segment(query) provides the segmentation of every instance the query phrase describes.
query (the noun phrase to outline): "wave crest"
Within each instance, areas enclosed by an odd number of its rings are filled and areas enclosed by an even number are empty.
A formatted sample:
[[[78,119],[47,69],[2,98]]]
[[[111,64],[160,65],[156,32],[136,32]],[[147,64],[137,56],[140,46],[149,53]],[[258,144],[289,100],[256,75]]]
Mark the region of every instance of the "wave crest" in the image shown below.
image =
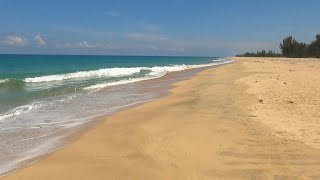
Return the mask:
[[[8,79],[0,79],[0,84],[5,83],[10,80]]]
[[[68,80],[84,79],[88,79],[106,77],[127,77],[134,76],[128,81],[132,82],[134,78],[134,81],[139,81],[147,79],[160,77],[164,75],[169,72],[181,71],[183,70],[202,67],[217,65],[227,63],[229,62],[224,59],[214,59],[211,64],[188,65],[179,65],[165,66],[143,67],[127,67],[107,68],[95,70],[85,71],[80,71],[72,73],[60,74],[54,75],[50,75],[35,77],[31,77],[21,80],[25,83],[37,83],[52,82]],[[7,82],[9,80],[5,79],[0,81],[0,85]],[[95,84],[91,87],[97,87]]]
[[[39,83],[43,82],[60,81],[72,79],[84,78],[103,77],[117,77],[126,76],[138,73],[142,70],[139,66],[135,68],[108,68],[96,70],[86,71],[80,71],[72,73],[69,73],[57,75],[52,75],[44,76],[29,78],[25,78],[24,81],[30,83]]]
[[[208,64],[192,65],[184,65],[164,66],[157,66],[149,68],[145,67],[141,69],[145,70],[149,70],[150,71],[145,77],[139,78],[132,78],[124,80],[112,82],[105,83],[93,85],[88,87],[85,87],[84,90],[88,90],[95,91],[105,88],[109,86],[113,86],[131,83],[158,78],[163,76],[169,72],[173,72],[180,71],[188,69],[191,69],[205,67],[220,65],[230,63],[234,61],[226,61],[225,59],[221,59],[219,60],[213,60],[213,63]]]

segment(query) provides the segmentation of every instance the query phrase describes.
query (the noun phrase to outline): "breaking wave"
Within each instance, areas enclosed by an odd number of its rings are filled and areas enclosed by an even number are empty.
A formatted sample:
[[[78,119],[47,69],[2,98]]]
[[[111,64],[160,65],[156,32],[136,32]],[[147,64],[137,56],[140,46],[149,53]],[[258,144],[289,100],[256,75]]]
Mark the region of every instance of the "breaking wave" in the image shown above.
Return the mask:
[[[132,78],[124,80],[112,82],[98,84],[83,88],[85,89],[83,90],[95,90],[107,87],[109,86],[113,86],[125,84],[132,83],[140,81],[148,80],[158,78],[164,76],[165,74],[169,72],[182,71],[182,70],[198,68],[211,66],[225,64],[233,62],[231,61],[224,61],[224,59],[222,59],[218,61],[214,61],[214,63],[197,65],[179,65],[169,66],[165,66],[157,67],[159,66],[148,68],[146,67],[141,69],[149,70],[150,72],[145,77],[139,78]]]

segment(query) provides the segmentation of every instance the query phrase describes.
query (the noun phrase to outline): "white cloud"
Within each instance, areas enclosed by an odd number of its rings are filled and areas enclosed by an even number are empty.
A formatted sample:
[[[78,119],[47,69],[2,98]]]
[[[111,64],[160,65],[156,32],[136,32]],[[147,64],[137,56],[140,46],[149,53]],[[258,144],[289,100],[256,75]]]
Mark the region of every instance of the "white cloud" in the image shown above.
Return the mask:
[[[156,34],[152,34],[136,33],[128,33],[126,36],[130,39],[138,40],[143,41],[154,42],[165,41],[169,40],[169,38],[165,36]]]
[[[98,43],[92,44],[86,41],[82,41],[73,43],[68,42],[62,45],[57,45],[57,47],[64,48],[81,48],[85,49],[98,48],[109,48],[109,46],[107,45],[103,45]]]
[[[46,46],[46,42],[42,36],[41,35],[37,35],[37,37],[36,35],[34,39],[38,46]]]
[[[5,37],[5,39],[3,41],[4,44],[11,46],[22,46],[26,44],[27,44],[27,39],[22,36],[8,35],[10,36]]]
[[[82,41],[80,42],[79,42],[75,44],[77,46],[75,47],[86,48],[92,48],[97,46],[93,45],[89,45],[87,41]]]

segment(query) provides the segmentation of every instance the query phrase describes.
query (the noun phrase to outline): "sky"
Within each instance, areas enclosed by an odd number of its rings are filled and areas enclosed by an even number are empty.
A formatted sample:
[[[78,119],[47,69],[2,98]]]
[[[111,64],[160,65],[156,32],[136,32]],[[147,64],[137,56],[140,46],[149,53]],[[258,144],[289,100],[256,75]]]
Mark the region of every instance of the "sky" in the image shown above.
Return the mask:
[[[320,33],[320,25],[319,21],[320,13],[320,0],[314,0],[187,0],[92,0],[88,1],[76,0],[0,0],[0,54],[92,54],[115,55],[176,55],[199,56],[227,56],[247,52],[253,52],[264,49],[279,52],[279,44],[284,37],[292,35],[299,41],[304,42],[314,41],[316,33]]]

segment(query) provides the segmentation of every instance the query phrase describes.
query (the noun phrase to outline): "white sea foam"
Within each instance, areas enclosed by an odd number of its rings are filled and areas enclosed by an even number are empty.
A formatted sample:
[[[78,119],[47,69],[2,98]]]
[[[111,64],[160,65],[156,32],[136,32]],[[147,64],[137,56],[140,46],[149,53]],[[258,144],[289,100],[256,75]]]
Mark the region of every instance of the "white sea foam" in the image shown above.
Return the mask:
[[[9,118],[18,116],[25,113],[29,112],[34,108],[43,106],[41,104],[43,103],[33,103],[31,104],[25,105],[15,108],[4,114],[0,114],[0,120],[3,120]]]
[[[94,92],[97,90],[111,86],[121,85],[131,83],[147,80],[158,78],[163,76],[169,72],[173,72],[180,71],[188,69],[192,69],[196,68],[207,67],[212,66],[225,64],[233,62],[234,61],[225,61],[224,59],[220,59],[220,60],[216,61],[218,60],[213,61],[214,63],[207,64],[191,65],[184,65],[164,66],[161,67],[159,66],[149,68],[147,67],[141,67],[141,69],[146,70],[150,70],[151,72],[147,74],[147,76],[140,78],[134,78],[113,82],[96,84],[88,87],[85,87],[84,90],[91,90],[89,91]]]
[[[88,78],[110,77],[118,77],[129,76],[140,72],[143,70],[148,70],[152,71],[147,75],[154,77],[158,76],[158,77],[162,76],[168,72],[180,71],[183,70],[191,68],[196,68],[215,65],[219,64],[219,62],[225,63],[227,62],[223,59],[219,59],[217,60],[213,60],[214,63],[209,64],[191,65],[180,65],[166,66],[144,67],[112,68],[108,68],[96,70],[86,71],[80,71],[72,73],[61,74],[57,75],[52,75],[42,76],[30,78],[25,78],[24,81],[30,83],[38,83],[45,82],[60,81],[74,79],[85,78],[90,79]],[[0,80],[0,84],[3,80]]]
[[[156,77],[153,78],[151,77],[147,78],[134,78],[118,81],[106,83],[103,83],[90,86],[83,88],[85,90],[97,90],[111,86],[121,85],[126,84],[137,82],[145,80],[148,80],[156,78]],[[93,92],[95,91],[90,91]]]
[[[41,101],[37,102],[33,102],[33,103],[17,107],[3,114],[0,114],[0,121],[3,120],[10,118],[16,117],[29,112],[33,110],[34,109],[38,109],[42,107],[54,105],[58,103],[62,103],[68,101],[70,101],[76,97],[77,97],[77,93],[76,95],[68,96],[68,97],[56,100],[47,102]]]
[[[43,76],[31,78],[25,78],[25,82],[35,83],[44,82],[59,81],[71,79],[83,78],[102,77],[118,77],[131,75],[140,72],[142,68],[140,67],[135,67],[131,68],[108,68],[96,70],[88,71],[79,71],[74,73],[70,73],[57,75],[53,75]]]
[[[165,66],[159,67],[161,66],[149,67],[140,67],[142,71],[143,70],[150,70],[151,72],[147,74],[147,76],[140,78],[131,78],[129,79],[112,82],[98,84],[83,88],[85,89],[83,90],[94,90],[101,89],[106,87],[119,85],[137,82],[147,80],[153,79],[161,77],[167,73],[170,72],[181,71],[189,68],[185,65],[175,65],[173,66]]]
[[[8,81],[10,80],[8,79],[0,79],[0,84],[3,83],[7,82]]]

